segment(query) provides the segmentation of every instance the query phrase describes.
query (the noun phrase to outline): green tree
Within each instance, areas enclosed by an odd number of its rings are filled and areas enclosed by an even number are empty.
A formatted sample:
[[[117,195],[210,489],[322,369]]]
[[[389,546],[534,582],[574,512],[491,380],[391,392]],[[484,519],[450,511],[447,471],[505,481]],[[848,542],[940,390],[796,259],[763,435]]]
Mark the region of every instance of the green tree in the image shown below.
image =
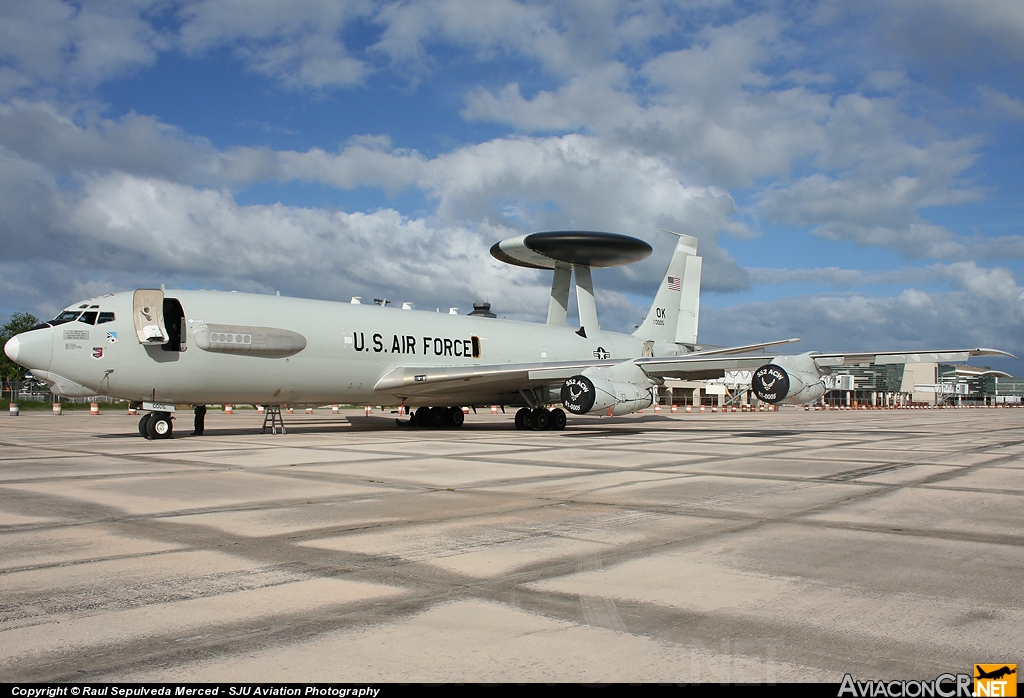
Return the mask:
[[[0,329],[0,347],[4,346],[10,338],[19,333],[26,331],[40,322],[35,316],[29,313],[14,313],[10,321]],[[23,377],[25,369],[11,361],[4,353],[0,353],[0,377],[4,380],[18,380]]]

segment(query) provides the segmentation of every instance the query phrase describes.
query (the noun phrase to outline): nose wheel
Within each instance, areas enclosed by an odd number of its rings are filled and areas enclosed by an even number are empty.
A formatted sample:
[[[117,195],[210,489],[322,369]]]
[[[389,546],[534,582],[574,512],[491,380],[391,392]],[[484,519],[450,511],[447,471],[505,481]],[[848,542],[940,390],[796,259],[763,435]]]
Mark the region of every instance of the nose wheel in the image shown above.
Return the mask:
[[[149,440],[171,438],[173,427],[173,418],[169,413],[163,412],[152,412],[142,416],[139,423],[139,428],[140,434]]]

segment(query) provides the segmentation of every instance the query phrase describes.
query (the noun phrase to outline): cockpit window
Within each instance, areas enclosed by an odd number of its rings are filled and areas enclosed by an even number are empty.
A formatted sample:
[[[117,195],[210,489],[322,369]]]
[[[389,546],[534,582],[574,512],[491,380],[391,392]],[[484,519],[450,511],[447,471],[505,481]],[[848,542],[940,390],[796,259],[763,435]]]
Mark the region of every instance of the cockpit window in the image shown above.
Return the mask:
[[[100,312],[98,318],[97,324],[102,324],[115,321],[115,312]]]
[[[95,311],[88,311],[83,313],[78,319],[79,322],[87,324],[92,325],[96,324],[97,312]]]
[[[61,313],[50,322],[51,326],[54,326],[70,322],[76,319],[79,315],[81,311],[74,310],[70,311],[65,311]]]

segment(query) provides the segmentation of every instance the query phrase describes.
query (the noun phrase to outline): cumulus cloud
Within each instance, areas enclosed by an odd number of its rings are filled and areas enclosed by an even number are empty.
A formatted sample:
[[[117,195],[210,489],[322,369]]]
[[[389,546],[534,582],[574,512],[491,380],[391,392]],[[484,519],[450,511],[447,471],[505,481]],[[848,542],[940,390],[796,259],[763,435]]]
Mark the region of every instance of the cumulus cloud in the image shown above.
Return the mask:
[[[878,20],[885,25],[881,35],[888,37],[892,48],[920,62],[929,69],[938,73],[960,72],[979,73],[994,62],[1004,65],[1024,62],[1024,7],[1014,0],[992,0],[981,4],[967,0],[940,0],[936,1],[914,0],[905,3],[880,3],[883,7]]]
[[[335,88],[360,84],[370,69],[365,61],[352,55],[340,36],[348,23],[372,14],[374,5],[366,0],[298,0],[286,3],[233,0],[203,0],[183,6],[178,13],[181,24],[179,37],[181,48],[194,55],[221,45],[231,46],[236,55],[253,69],[294,88]]]
[[[430,49],[441,43],[462,49],[478,60],[487,60],[498,56],[529,60],[551,74],[566,79],[623,51],[645,50],[650,41],[668,35],[678,24],[678,14],[659,2],[618,0],[582,3],[568,2],[542,3],[495,0],[483,4],[469,0],[426,0],[418,3],[396,3],[385,6],[375,19],[384,28],[381,38],[374,48],[388,56],[393,63],[405,66],[424,63],[430,56]]]
[[[752,284],[757,285],[803,283],[821,284],[841,288],[850,288],[859,286],[936,284],[946,281],[953,289],[967,291],[976,296],[985,298],[1016,299],[1020,293],[1014,274],[1007,268],[985,268],[972,261],[901,268],[875,272],[835,267],[800,269],[748,268]]]
[[[796,336],[804,341],[795,350],[841,351],[968,347],[994,347],[1010,351],[1019,356],[1024,348],[1024,302],[1021,298],[1021,289],[1008,278],[989,279],[995,286],[936,293],[908,289],[892,297],[874,297],[858,294],[837,296],[823,295],[790,297],[770,302],[746,303],[726,308],[705,308],[701,316],[701,341],[728,344]]]
[[[109,278],[124,278],[123,269],[134,270],[131,279],[152,284],[170,278],[206,279],[206,285],[257,290],[277,289],[310,297],[346,298],[350,295],[398,297],[425,305],[459,302],[465,305],[482,296],[511,298],[504,308],[511,314],[535,313],[545,298],[534,273],[498,263],[488,255],[489,240],[463,227],[429,227],[423,220],[409,219],[390,209],[353,214],[280,205],[242,206],[227,192],[117,174],[98,177],[87,182],[74,201],[63,199],[53,189],[49,193],[55,206],[47,222],[50,233],[40,249],[23,250],[19,256],[42,257],[49,252],[49,263],[78,268],[75,278],[92,275]],[[512,231],[489,231],[502,237]]]
[[[481,88],[473,89],[466,97],[466,105],[460,114],[466,119],[505,123],[523,131],[569,131],[584,129],[601,132],[603,125],[618,125],[638,116],[641,111],[626,90],[628,74],[624,66],[618,63],[608,63],[596,69],[574,76],[555,91],[541,91],[529,98],[522,96],[519,83],[509,83],[496,94]]]
[[[7,75],[0,82],[0,88],[15,89],[39,82],[78,85],[91,87],[106,79],[138,67],[150,65],[157,59],[159,52],[170,45],[169,38],[154,28],[149,15],[160,7],[160,0],[110,0],[106,2],[77,4],[55,0],[33,0],[33,2],[11,2],[0,5],[0,61],[6,63]]]
[[[83,172],[105,172],[122,171],[140,175],[157,176],[179,181],[203,181],[210,167],[206,162],[214,153],[206,139],[191,136],[153,117],[129,113],[118,119],[105,119],[90,111],[62,110],[49,102],[16,100],[0,104],[0,145],[9,152],[45,167],[54,174],[65,176]]]
[[[7,157],[0,171],[9,180],[8,227],[0,227],[5,247],[14,258],[48,257],[107,274],[121,268],[139,269],[141,275],[204,278],[238,288],[267,286],[318,297],[410,293],[430,304],[468,303],[482,297],[501,300],[507,315],[536,317],[543,312],[549,280],[545,275],[500,265],[486,253],[493,241],[532,229],[610,229],[652,239],[659,253],[636,267],[606,272],[601,279],[606,327],[628,327],[645,310],[630,303],[621,292],[652,294],[664,270],[673,240],[656,232],[659,226],[698,234],[707,270],[706,291],[746,288],[746,274],[716,242],[716,234],[736,208],[726,191],[681,185],[656,159],[637,163],[625,152],[601,152],[598,142],[578,135],[559,138],[498,140],[427,159],[415,153],[389,151],[382,143],[359,139],[339,154],[250,151],[211,155],[205,147],[192,150],[193,161],[173,170],[201,171],[212,162],[232,161],[219,172],[259,172],[262,176],[330,181],[345,186],[372,181],[375,172],[385,176],[377,184],[417,186],[438,202],[430,219],[407,219],[391,209],[351,213],[279,205],[239,205],[227,189],[202,188],[161,177],[128,174],[115,168],[72,171],[80,185],[60,187],[54,172],[23,157]],[[72,125],[66,127],[89,143],[103,143],[103,135]],[[31,226],[36,233],[28,237],[21,232]],[[186,148],[176,138],[169,144]]]
[[[997,117],[1008,118],[1016,120],[1024,120],[1024,101],[1012,98],[1006,93],[982,85],[977,89],[987,111]]]
[[[217,157],[219,171],[224,181],[260,178],[322,182],[345,188],[371,184],[394,191],[413,186],[437,202],[432,218],[438,225],[495,226],[519,231],[570,229],[609,230],[646,238],[667,256],[671,249],[671,239],[656,232],[662,227],[698,236],[707,267],[706,290],[727,292],[744,289],[749,284],[745,273],[718,243],[718,231],[749,234],[745,227],[730,220],[737,208],[731,196],[721,188],[684,185],[666,161],[587,136],[572,134],[556,137],[511,137],[465,146],[429,159],[411,150],[392,149],[380,139],[357,139],[335,154],[316,149],[304,152],[275,152],[264,149],[234,149]],[[649,292],[650,279],[662,275],[664,260],[658,257],[618,272],[613,280],[625,290]]]

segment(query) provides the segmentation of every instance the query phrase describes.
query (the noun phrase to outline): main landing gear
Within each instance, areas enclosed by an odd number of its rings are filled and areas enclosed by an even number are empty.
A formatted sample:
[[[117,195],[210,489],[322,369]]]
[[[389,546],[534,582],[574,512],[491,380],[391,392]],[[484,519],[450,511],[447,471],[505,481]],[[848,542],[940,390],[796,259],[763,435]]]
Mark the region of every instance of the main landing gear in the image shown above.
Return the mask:
[[[515,425],[518,430],[564,430],[566,423],[566,414],[562,409],[558,408],[550,410],[540,407],[535,409],[525,408],[518,410],[515,416]]]
[[[457,406],[449,407],[436,407],[420,406],[406,423],[396,419],[398,426],[411,426],[437,428],[459,428],[464,423],[465,417],[461,407]]]
[[[139,429],[140,435],[149,440],[156,439],[166,439],[171,438],[173,427],[173,418],[171,414],[166,412],[151,412],[143,415],[139,422]]]

